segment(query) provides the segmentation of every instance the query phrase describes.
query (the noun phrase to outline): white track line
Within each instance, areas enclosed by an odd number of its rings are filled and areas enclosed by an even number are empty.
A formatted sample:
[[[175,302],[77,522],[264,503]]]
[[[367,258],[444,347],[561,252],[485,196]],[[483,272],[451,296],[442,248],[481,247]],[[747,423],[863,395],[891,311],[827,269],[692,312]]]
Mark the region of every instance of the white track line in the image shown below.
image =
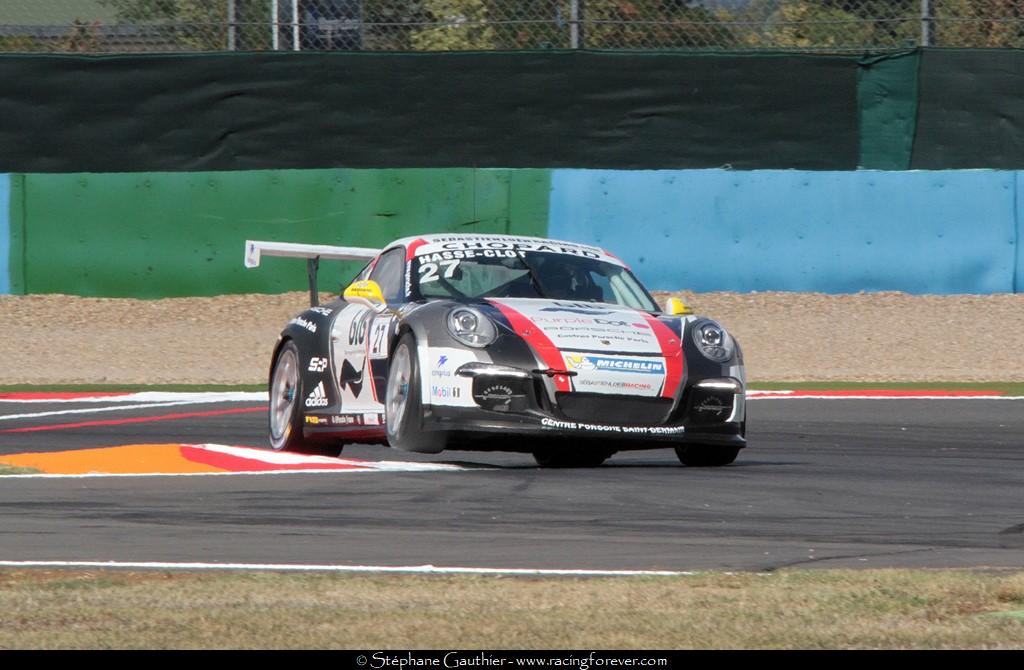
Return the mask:
[[[175,403],[147,403],[143,405],[118,405],[114,407],[92,407],[75,410],[54,410],[50,412],[34,412],[30,414],[8,414],[0,415],[0,421],[9,421],[13,419],[34,419],[46,416],[59,416],[67,414],[95,414],[99,412],[119,412],[123,410],[143,410],[155,407],[176,407],[180,405],[195,405],[206,401],[179,401]]]
[[[208,403],[210,401],[200,400],[185,400],[183,401],[124,405],[93,408],[85,408],[18,414],[0,415],[0,421],[30,418],[37,418],[51,416],[77,414],[87,414],[139,409]]]
[[[414,566],[385,566],[363,565],[227,563],[175,562],[69,561],[0,561],[0,567],[117,568],[180,570],[244,570],[358,573],[454,574],[548,576],[585,576],[604,577],[627,576],[688,576],[698,574],[693,571],[641,570],[557,569],[448,567],[428,565]]]
[[[63,474],[37,473],[0,475],[0,480],[17,479],[68,479],[113,478],[164,477],[209,477],[278,475],[329,474],[354,474],[388,472],[469,472],[470,468],[436,467],[401,467],[392,462],[390,467],[372,467],[313,469],[289,469],[277,470],[206,472],[178,473],[97,473]],[[472,468],[472,470],[478,470],[483,468]]]

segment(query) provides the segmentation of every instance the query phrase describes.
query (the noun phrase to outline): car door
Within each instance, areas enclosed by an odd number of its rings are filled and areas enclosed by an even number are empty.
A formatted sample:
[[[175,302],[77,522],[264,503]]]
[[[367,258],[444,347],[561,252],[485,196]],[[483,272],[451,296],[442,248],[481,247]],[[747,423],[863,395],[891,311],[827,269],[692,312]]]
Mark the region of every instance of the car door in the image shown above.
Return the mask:
[[[346,414],[362,414],[362,424],[383,425],[384,397],[387,376],[388,332],[395,317],[389,313],[379,314],[366,306],[349,304],[340,313],[332,328],[331,343],[341,397],[342,412]],[[394,305],[404,301],[405,250],[400,246],[382,253],[371,266],[367,278],[378,283],[388,303]]]

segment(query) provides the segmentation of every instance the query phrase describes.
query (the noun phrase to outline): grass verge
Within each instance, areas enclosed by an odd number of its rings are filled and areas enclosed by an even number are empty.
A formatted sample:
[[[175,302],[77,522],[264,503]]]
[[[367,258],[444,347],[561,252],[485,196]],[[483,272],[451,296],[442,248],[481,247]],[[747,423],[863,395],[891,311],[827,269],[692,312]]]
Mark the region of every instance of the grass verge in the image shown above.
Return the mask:
[[[769,575],[706,573],[680,578],[623,578],[553,579],[511,577],[300,574],[255,572],[232,573],[0,570],[0,648],[341,648],[365,650],[417,648],[623,649],[740,648],[848,649],[853,648],[1024,648],[1024,619],[990,614],[1024,610],[1024,572],[902,571],[783,571]]]
[[[7,465],[0,463],[0,476],[10,475],[31,474],[40,474],[40,471],[33,468],[12,466]]]

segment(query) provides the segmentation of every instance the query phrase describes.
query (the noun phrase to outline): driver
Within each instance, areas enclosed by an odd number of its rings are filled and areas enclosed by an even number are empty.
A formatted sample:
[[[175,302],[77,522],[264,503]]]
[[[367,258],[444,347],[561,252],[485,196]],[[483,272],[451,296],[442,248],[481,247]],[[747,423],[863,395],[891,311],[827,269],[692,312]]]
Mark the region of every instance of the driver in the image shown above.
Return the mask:
[[[547,296],[556,299],[591,301],[603,301],[603,291],[593,283],[587,272],[576,266],[557,258],[553,258],[548,260],[540,271],[540,279]]]

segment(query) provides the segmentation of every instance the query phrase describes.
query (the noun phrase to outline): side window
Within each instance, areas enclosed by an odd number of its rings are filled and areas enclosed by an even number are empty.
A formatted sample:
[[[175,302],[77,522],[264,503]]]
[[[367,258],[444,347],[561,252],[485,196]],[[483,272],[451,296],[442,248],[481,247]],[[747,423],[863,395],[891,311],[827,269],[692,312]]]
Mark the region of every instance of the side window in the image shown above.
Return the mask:
[[[374,266],[372,261],[366,264],[363,268],[357,275],[350,283],[353,283],[357,281],[361,281],[369,279],[370,270]]]
[[[593,287],[593,291],[591,299],[608,303],[612,303],[616,302],[609,278],[598,272],[593,270],[588,273]]]
[[[380,257],[369,278],[379,284],[387,302],[401,302],[404,298],[405,249],[400,247],[387,252]]]

